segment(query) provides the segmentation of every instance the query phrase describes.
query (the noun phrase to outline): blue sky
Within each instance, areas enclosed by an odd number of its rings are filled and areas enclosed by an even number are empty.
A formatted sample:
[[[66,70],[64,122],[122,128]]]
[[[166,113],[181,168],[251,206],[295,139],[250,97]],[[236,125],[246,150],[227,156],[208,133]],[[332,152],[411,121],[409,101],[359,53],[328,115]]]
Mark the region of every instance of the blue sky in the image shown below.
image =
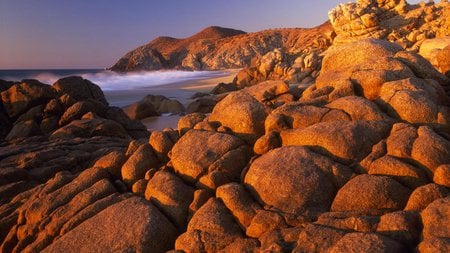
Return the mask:
[[[0,0],[0,69],[23,68],[102,68],[111,66],[124,54],[130,50],[149,41],[158,36],[163,35],[182,38],[191,35],[208,26],[215,25],[239,29],[250,32],[271,28],[286,27],[309,27],[321,24],[327,20],[327,12],[339,3],[347,1],[337,0],[313,1],[291,0],[148,0]]]

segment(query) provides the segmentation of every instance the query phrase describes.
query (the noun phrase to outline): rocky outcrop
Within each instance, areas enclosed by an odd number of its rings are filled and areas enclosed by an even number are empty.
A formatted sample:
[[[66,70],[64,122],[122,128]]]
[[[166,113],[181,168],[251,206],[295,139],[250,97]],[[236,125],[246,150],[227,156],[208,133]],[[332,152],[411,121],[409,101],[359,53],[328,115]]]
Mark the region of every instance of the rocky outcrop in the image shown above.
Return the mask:
[[[450,236],[450,231],[449,227],[450,223],[450,204],[449,206],[450,199],[448,196],[447,198],[443,198],[435,200],[426,208],[421,212],[421,216],[423,221],[424,227],[423,234],[424,238],[430,238],[434,237],[449,238]]]
[[[128,144],[128,140],[120,138],[102,137],[47,140],[43,137],[34,137],[2,147],[0,151],[1,195],[1,207],[2,217],[0,223],[1,228],[2,252],[9,252],[14,248],[19,251],[26,249],[33,251],[39,251],[48,245],[58,236],[64,234],[88,218],[93,216],[108,206],[122,199],[118,195],[112,174],[108,168],[94,168],[86,170],[99,158],[109,153],[118,151],[123,152]],[[17,233],[17,231],[30,231],[25,234]],[[53,212],[52,219],[47,215]],[[42,222],[42,229],[38,228]],[[14,225],[20,220],[19,225]]]
[[[410,5],[404,0],[377,1],[367,0],[359,0],[354,3],[341,4],[329,12],[329,18],[337,35],[333,44],[340,44],[358,40],[364,38],[386,39],[399,44],[404,48],[415,50],[419,49],[422,42],[426,39],[437,37],[449,36],[450,31],[448,26],[449,8],[447,1],[442,1],[438,3],[431,2],[414,5]]]
[[[334,46],[326,51],[319,62],[315,55],[298,61],[311,67],[321,62],[321,71],[315,83],[308,88],[290,87],[284,80],[256,82],[253,86],[237,90],[222,85],[221,93],[208,108],[211,114],[194,113],[181,117],[176,130],[168,128],[133,141],[128,135],[140,132],[123,111],[101,102],[101,96],[77,93],[68,86],[62,94],[43,84],[1,83],[3,105],[0,111],[14,126],[0,146],[0,252],[80,251],[125,251],[164,252],[168,250],[192,252],[416,252],[447,252],[449,248],[450,108],[447,78],[436,70],[425,58],[387,41],[370,38]],[[359,21],[369,24],[379,15],[390,20],[403,10],[397,8],[401,1],[358,1],[354,10],[376,11],[376,16],[359,15]],[[280,78],[272,73],[285,63],[275,51],[258,64],[258,74]],[[91,90],[91,83],[74,78]],[[18,107],[12,106],[12,101],[25,101]],[[50,96],[44,96],[42,90],[53,91]],[[359,22],[356,16],[344,22]],[[357,9],[365,3],[370,9]],[[37,89],[36,95],[25,91]],[[433,5],[419,6],[426,9]]]
[[[449,45],[450,27],[449,19],[450,11],[450,6],[447,1],[423,3],[412,5],[403,0],[381,1],[359,0],[354,3],[340,4],[328,13],[332,29],[326,24],[317,27],[310,31],[306,32],[300,36],[307,39],[303,41],[302,51],[293,52],[282,48],[276,48],[252,61],[251,65],[238,73],[233,84],[239,88],[253,85],[265,80],[283,80],[293,84],[311,84],[319,75],[321,68],[321,62],[326,50],[332,45],[341,45],[368,38],[381,39],[396,43],[401,47],[409,51],[418,52],[444,74],[448,72],[444,48]],[[443,51],[442,56],[438,56],[439,51]],[[439,63],[437,58],[441,59]]]
[[[172,173],[165,171],[158,171],[149,181],[146,187],[145,194],[145,198],[149,200],[153,203],[173,222],[175,226],[181,230],[184,230],[187,224],[188,210],[189,206],[193,199],[194,193],[194,189],[183,182],[179,177]]]
[[[253,61],[250,66],[245,68],[239,72],[233,81],[233,85],[240,89],[246,87],[251,86],[265,80],[282,80],[288,83],[294,83],[311,84],[318,75],[320,70],[323,53],[331,44],[329,24],[322,25],[315,31],[310,31],[316,35],[310,37],[310,41],[305,41],[301,52],[287,52],[283,49],[277,48],[265,54]],[[312,39],[316,36],[317,40]]]
[[[69,124],[58,129],[52,133],[50,137],[51,139],[62,138],[71,138],[82,137],[87,138],[95,136],[106,136],[124,138],[129,138],[129,136],[125,129],[118,123],[114,121],[105,119],[83,119],[79,120],[74,120]]]
[[[438,115],[447,115],[444,111],[438,112],[440,107],[448,102],[448,97],[444,95],[446,90],[448,91],[448,79],[437,71],[433,66],[420,56],[416,54],[402,50],[400,46],[381,40],[368,39],[340,46],[334,46],[328,50],[323,62],[321,73],[315,84],[309,87],[304,93],[303,99],[309,98],[310,101],[324,102],[345,96],[361,94],[370,100],[377,100],[391,108],[388,113],[392,115],[401,110],[397,107],[407,103],[413,103],[420,93],[428,93],[421,99],[429,99],[423,102],[423,112],[419,113],[416,118],[410,118],[413,113],[405,111],[400,117],[410,122],[425,121],[429,123],[439,122]],[[397,96],[403,103],[396,103]],[[354,50],[356,46],[362,50]],[[408,108],[414,108],[411,104]]]
[[[295,47],[291,48],[280,47],[274,48],[267,52],[256,58],[245,68],[238,73],[233,82],[233,85],[240,89],[257,84],[266,80],[282,80],[288,83],[300,83],[309,84],[318,76],[324,51],[331,45],[333,38],[333,31],[329,21],[323,24],[314,28],[303,30],[298,36]]]
[[[327,153],[342,161],[361,160],[371,151],[371,147],[388,135],[389,131],[389,125],[384,122],[376,121],[342,121],[338,120],[318,123],[308,127],[289,130],[285,130],[280,133],[282,146],[299,145],[318,147],[317,149],[323,153]]]
[[[74,100],[81,101],[91,99],[98,101],[105,105],[109,105],[105,97],[99,86],[96,85],[89,81],[78,76],[71,76],[60,79],[51,86],[61,95],[66,94],[71,96]]]
[[[124,138],[134,138],[147,137],[148,133],[142,123],[131,120],[120,108],[109,107],[104,95],[100,88],[95,84],[80,77],[73,76],[60,79],[51,86],[41,83],[36,80],[24,80],[17,83],[13,83],[1,93],[2,110],[0,115],[5,119],[2,123],[2,130],[6,135],[6,140],[11,140],[33,136],[45,135],[53,138],[65,136],[70,138],[77,137],[106,136],[116,136]]]
[[[140,179],[144,178],[145,174],[149,169],[157,167],[159,162],[154,153],[152,147],[148,143],[144,143],[137,148],[123,165],[121,171],[122,179],[126,185],[130,188]]]
[[[324,58],[322,72],[317,81],[297,99],[285,81],[266,81],[234,92],[221,94],[210,115],[199,113],[188,114],[180,119],[177,130],[169,129],[153,132],[148,139],[130,140],[131,121],[119,108],[111,108],[92,97],[75,99],[68,94],[57,94],[39,103],[33,101],[26,112],[18,115],[14,129],[0,150],[0,218],[1,251],[73,251],[81,249],[88,251],[115,250],[157,251],[176,250],[209,252],[228,251],[366,251],[370,249],[395,252],[418,250],[444,251],[448,246],[448,174],[450,142],[448,121],[449,99],[443,89],[447,79],[427,64],[425,59],[387,42],[370,39],[332,48]],[[55,130],[32,132],[39,122],[54,123]]]

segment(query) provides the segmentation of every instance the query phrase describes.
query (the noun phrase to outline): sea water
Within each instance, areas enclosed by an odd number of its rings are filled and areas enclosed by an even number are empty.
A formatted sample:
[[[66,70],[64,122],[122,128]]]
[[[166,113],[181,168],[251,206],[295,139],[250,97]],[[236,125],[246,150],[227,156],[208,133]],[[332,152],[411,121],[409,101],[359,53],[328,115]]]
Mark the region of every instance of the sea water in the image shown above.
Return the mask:
[[[74,75],[80,76],[91,81],[100,86],[111,105],[116,106],[123,106],[139,100],[148,94],[159,94],[169,96],[171,95],[167,88],[172,84],[193,80],[198,80],[224,76],[226,73],[222,71],[155,71],[141,72],[119,73],[107,70],[97,69],[36,69],[34,70],[0,70],[0,79],[11,81],[19,81],[25,79],[36,79],[45,84],[52,84],[61,78]],[[179,94],[179,92],[173,92],[173,94]],[[171,98],[177,99],[177,96]]]

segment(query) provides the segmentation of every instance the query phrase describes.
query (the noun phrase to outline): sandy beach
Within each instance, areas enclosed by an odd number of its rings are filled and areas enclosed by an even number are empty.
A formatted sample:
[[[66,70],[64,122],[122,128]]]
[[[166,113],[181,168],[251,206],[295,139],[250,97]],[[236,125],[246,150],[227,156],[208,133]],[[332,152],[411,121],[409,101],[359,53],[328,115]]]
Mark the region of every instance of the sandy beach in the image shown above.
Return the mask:
[[[218,83],[225,82],[232,82],[239,69],[235,69],[231,70],[227,70],[223,71],[223,76],[222,74],[215,77],[202,79],[188,80],[172,83],[161,85],[129,90],[103,91],[110,105],[121,107],[128,105],[141,99],[147,95],[162,95],[172,99],[176,99],[185,105],[190,101],[191,96],[197,92],[208,92],[214,88]]]
[[[179,84],[181,89],[187,91],[194,92],[204,92],[206,93],[211,91],[217,84],[222,83],[228,83],[232,82],[234,78],[240,70],[241,69],[230,69],[232,70],[227,70],[225,75],[223,76],[218,77],[214,78],[197,80],[193,80],[185,82],[182,82]]]
[[[191,96],[198,92],[208,93],[218,84],[222,82],[227,83],[232,82],[239,69],[233,69],[229,70],[223,71],[223,75],[219,75],[216,77],[202,79],[190,80],[156,86],[138,89],[122,91],[103,91],[109,103],[113,106],[123,107],[132,103],[138,101],[147,95],[162,95],[171,99],[175,99],[181,102],[186,107],[191,101]],[[150,117],[142,120],[142,121],[149,131],[157,130],[161,130],[168,127],[176,129],[178,120],[181,116],[177,115],[169,115],[171,116]]]

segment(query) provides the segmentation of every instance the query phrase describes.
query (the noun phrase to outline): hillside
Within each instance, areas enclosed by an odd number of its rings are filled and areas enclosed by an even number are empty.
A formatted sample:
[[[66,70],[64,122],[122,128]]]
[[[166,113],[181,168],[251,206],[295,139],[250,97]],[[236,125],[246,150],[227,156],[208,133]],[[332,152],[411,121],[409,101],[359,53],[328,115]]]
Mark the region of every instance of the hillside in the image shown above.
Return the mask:
[[[227,28],[215,27],[209,27],[190,37],[183,39],[179,39],[168,37],[159,37],[147,44],[132,50],[119,60],[111,69],[115,71],[133,71],[167,69],[216,70],[216,69],[237,68],[248,66],[254,57],[259,57],[277,48],[294,52],[303,50],[305,46],[309,46],[319,38],[332,31],[331,25],[327,22],[322,25],[317,27],[308,29],[294,28],[274,29],[251,33],[246,33],[242,31]]]
[[[187,38],[181,39],[163,36],[156,38],[147,44],[139,47],[129,52],[116,63],[111,69],[117,71],[150,70],[155,70],[163,68],[173,68],[177,66],[182,58],[186,56],[189,47],[198,42],[206,44],[225,38],[246,33],[243,31],[215,26],[211,26],[204,29],[198,33]]]

